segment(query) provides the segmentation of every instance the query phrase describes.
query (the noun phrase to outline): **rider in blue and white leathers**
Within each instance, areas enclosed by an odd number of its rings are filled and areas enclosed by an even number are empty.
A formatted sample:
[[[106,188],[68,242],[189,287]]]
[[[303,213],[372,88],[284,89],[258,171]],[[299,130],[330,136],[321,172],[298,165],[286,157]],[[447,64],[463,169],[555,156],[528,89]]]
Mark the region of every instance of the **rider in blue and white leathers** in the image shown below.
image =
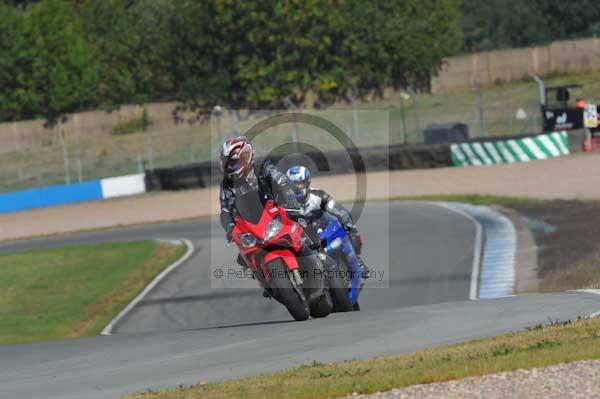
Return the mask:
[[[370,272],[360,256],[362,245],[362,241],[349,211],[336,201],[326,192],[322,190],[310,187],[311,181],[311,174],[307,167],[301,166],[293,166],[287,170],[286,174],[293,188],[296,199],[300,205],[303,217],[311,224],[314,229],[320,227],[325,228],[322,224],[323,216],[327,214],[336,218],[346,231],[354,248],[360,265],[363,270],[363,276],[367,278]]]

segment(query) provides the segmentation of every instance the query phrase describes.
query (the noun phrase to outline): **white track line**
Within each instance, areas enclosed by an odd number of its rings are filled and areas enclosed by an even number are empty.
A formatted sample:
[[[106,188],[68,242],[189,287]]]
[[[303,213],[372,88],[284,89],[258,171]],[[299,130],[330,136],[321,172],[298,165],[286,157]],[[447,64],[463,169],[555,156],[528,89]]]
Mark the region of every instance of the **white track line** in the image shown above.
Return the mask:
[[[169,266],[152,280],[137,297],[130,302],[116,317],[112,319],[110,323],[104,328],[100,334],[105,336],[112,335],[114,326],[128,314],[152,289],[170,273],[189,259],[195,250],[193,243],[187,239],[183,239],[181,240],[161,240],[168,242],[182,242],[186,245],[187,249],[186,253],[174,263]]]
[[[479,283],[479,279],[481,259],[483,236],[483,229],[481,224],[471,215],[459,209],[450,206],[446,203],[440,202],[428,202],[430,204],[442,207],[459,215],[462,216],[470,221],[474,224],[476,230],[474,246],[474,250],[469,295],[469,300],[474,300],[478,299]]]

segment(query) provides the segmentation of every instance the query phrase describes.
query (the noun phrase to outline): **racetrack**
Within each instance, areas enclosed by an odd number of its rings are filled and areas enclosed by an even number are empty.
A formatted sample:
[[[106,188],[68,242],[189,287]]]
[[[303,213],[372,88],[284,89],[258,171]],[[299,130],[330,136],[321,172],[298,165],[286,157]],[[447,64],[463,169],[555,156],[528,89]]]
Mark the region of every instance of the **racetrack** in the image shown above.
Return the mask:
[[[325,319],[295,323],[280,304],[264,298],[257,289],[211,289],[211,272],[216,263],[234,267],[235,252],[224,245],[222,235],[210,239],[215,226],[208,221],[156,225],[90,233],[2,245],[0,252],[75,243],[148,238],[190,238],[198,250],[192,258],[159,284],[115,329],[116,336],[23,345],[0,346],[0,397],[23,398],[105,398],[146,389],[195,383],[200,380],[217,380],[240,377],[314,361],[327,362],[389,354],[510,331],[553,320],[572,318],[600,311],[600,296],[581,293],[525,296],[483,301],[468,301],[474,250],[476,226],[467,218],[438,205],[419,203],[369,203],[358,224],[367,238],[364,257],[368,264],[387,273],[383,281],[370,281],[361,298],[362,312],[332,315]]]
[[[466,218],[443,207],[422,203],[382,202],[366,205],[358,224],[367,241],[364,247],[364,260],[379,274],[368,283],[360,302],[365,311],[468,299],[473,257],[475,226]],[[115,329],[115,333],[132,333],[199,328],[283,320],[289,319],[287,311],[276,302],[263,298],[259,289],[219,289],[213,287],[222,282],[211,279],[212,269],[217,266],[234,272],[241,269],[234,261],[238,250],[226,247],[223,232],[216,221],[205,220],[194,222],[154,225],[114,231],[105,231],[34,241],[0,245],[0,251],[28,249],[34,247],[72,244],[110,240],[130,240],[142,238],[189,238],[195,244],[196,252],[193,257],[154,289]],[[252,281],[250,287],[258,286]]]

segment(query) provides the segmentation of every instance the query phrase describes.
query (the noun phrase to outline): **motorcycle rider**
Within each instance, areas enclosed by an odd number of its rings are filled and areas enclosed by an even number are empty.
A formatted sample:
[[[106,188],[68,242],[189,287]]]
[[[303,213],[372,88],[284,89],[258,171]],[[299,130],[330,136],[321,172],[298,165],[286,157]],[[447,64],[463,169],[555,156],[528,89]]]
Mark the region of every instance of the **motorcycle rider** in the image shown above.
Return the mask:
[[[237,196],[255,190],[270,195],[276,203],[288,209],[297,209],[301,208],[296,199],[286,176],[277,167],[266,159],[258,168],[254,162],[254,149],[248,138],[244,136],[238,137],[229,139],[222,144],[220,159],[221,169],[223,176],[220,193],[221,212],[220,217],[221,224],[225,231],[228,242],[232,241],[232,232],[235,225],[235,200]]]
[[[236,197],[253,191],[257,191],[262,194],[267,194],[277,205],[285,207],[290,217],[294,219],[300,217],[300,206],[295,197],[294,192],[285,174],[268,160],[263,161],[260,167],[254,164],[254,149],[249,139],[243,135],[235,138],[228,139],[222,146],[220,160],[221,167],[224,177],[221,185],[220,198],[221,209],[220,222],[226,233],[227,242],[232,242],[232,233],[235,226],[236,206]],[[314,253],[311,248],[312,242],[308,236],[300,253],[306,259],[311,262],[315,260]],[[246,262],[239,253],[236,261],[243,267],[247,267]],[[312,267],[316,269],[322,269],[320,263],[315,261]],[[269,297],[269,293],[265,291],[262,295]]]
[[[299,202],[302,216],[315,228],[324,227],[321,222],[323,216],[328,214],[336,218],[346,231],[354,248],[357,258],[362,270],[362,274],[364,278],[368,278],[371,272],[360,256],[362,247],[362,241],[349,211],[336,201],[326,192],[322,190],[310,187],[311,181],[311,174],[308,168],[296,165],[287,170],[286,175],[292,184],[295,199]]]

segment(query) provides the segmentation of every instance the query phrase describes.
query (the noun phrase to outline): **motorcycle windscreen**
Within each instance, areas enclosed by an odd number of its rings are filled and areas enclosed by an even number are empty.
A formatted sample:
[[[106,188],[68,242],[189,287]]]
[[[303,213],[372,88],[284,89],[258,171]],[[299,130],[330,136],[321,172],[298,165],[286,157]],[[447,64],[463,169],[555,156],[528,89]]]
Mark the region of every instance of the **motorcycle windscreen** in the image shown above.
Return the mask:
[[[264,195],[260,194],[258,190],[252,190],[236,197],[235,205],[239,216],[244,219],[253,224],[258,224],[262,216],[264,207],[266,200]]]

